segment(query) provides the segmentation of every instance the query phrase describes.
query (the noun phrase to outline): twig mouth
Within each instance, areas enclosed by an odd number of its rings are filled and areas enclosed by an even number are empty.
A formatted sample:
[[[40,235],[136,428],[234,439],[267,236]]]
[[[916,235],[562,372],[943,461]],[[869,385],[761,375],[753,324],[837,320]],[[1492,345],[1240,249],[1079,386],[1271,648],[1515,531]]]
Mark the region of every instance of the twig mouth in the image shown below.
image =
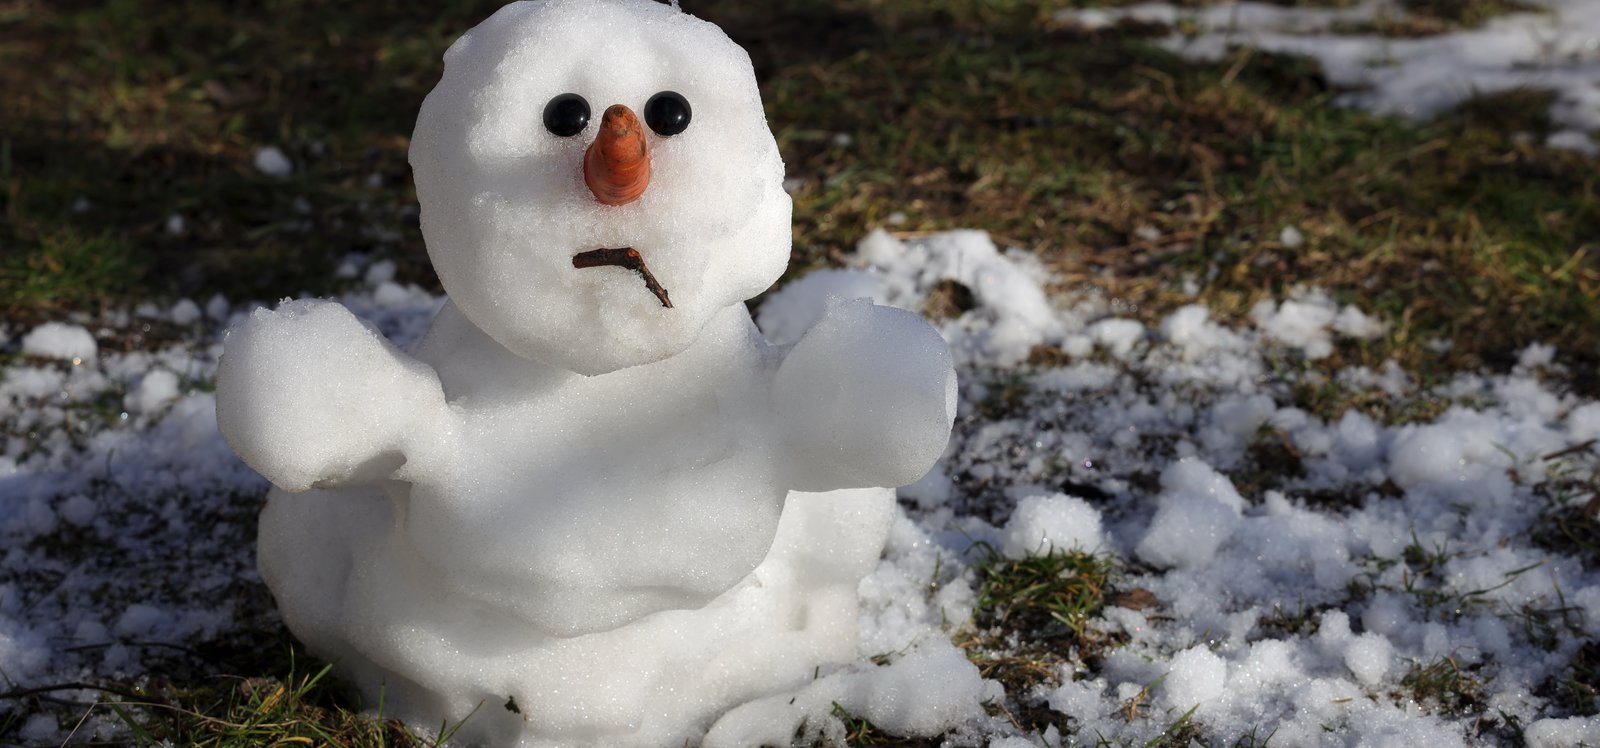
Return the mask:
[[[578,253],[572,258],[572,263],[575,268],[587,268],[609,266],[614,266],[636,271],[643,279],[646,287],[660,302],[664,308],[673,308],[666,289],[662,287],[648,268],[643,258],[638,251],[631,247],[601,248]]]

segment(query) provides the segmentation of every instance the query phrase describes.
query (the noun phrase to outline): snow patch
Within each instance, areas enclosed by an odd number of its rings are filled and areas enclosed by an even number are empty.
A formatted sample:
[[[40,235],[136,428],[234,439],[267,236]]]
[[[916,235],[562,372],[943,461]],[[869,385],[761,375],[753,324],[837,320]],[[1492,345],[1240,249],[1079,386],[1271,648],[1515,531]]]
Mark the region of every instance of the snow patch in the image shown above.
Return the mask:
[[[47,321],[22,337],[21,347],[24,354],[72,362],[76,364],[94,359],[98,351],[98,346],[89,331],[78,325]]]

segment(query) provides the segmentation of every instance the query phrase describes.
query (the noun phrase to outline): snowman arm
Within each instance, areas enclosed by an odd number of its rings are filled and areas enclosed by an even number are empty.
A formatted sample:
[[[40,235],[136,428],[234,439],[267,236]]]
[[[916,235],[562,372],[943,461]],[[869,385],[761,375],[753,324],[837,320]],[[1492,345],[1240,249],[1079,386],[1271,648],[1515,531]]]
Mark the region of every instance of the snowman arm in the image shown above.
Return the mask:
[[[775,410],[784,431],[784,460],[788,461],[790,486],[807,492],[849,487],[898,486],[915,481],[927,472],[946,448],[955,409],[955,377],[948,348],[941,336],[916,314],[859,300],[830,302],[827,311],[786,356],[774,377]]]
[[[259,309],[227,335],[219,368],[217,391],[219,428],[229,443],[245,462],[282,489],[294,491],[405,476],[401,466],[441,453],[450,415],[437,374],[428,366],[408,356],[338,303],[302,299],[286,303],[274,311]]]

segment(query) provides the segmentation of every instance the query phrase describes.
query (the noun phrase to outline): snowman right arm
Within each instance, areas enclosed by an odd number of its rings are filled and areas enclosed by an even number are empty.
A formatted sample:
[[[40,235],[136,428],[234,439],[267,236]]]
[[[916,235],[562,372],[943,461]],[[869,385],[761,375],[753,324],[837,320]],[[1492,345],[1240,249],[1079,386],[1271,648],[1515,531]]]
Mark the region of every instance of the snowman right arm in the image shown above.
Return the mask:
[[[784,431],[784,458],[789,487],[807,492],[859,487],[892,487],[912,483],[927,472],[947,446],[956,404],[956,381],[948,348],[942,337],[918,315],[899,309],[875,305],[865,299],[845,301],[834,299],[819,320],[787,354],[772,380],[778,419]]]
[[[449,432],[450,413],[438,376],[432,368],[404,353],[338,303],[312,300],[287,301],[275,311],[258,309],[227,335],[217,378],[218,427],[233,449],[249,465],[282,489],[296,491],[403,476],[402,465],[440,454],[439,440]]]

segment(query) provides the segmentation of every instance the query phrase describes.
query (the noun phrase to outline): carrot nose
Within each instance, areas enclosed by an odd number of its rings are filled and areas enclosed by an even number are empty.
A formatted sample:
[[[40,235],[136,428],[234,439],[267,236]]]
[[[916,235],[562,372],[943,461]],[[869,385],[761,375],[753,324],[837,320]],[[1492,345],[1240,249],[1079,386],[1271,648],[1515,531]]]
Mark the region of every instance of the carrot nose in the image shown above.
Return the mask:
[[[617,206],[632,202],[642,195],[650,180],[650,168],[648,148],[643,126],[633,111],[625,105],[618,104],[610,107],[604,113],[597,138],[586,151],[583,162],[585,182],[598,201],[603,204]]]

